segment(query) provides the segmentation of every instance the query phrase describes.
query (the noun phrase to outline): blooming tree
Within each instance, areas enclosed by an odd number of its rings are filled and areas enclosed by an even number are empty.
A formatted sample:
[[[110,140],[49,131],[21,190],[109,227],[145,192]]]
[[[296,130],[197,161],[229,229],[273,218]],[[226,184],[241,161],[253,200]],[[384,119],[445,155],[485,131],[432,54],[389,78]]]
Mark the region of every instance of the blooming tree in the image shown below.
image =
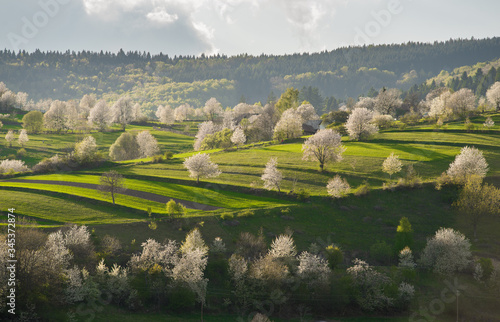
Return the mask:
[[[451,95],[450,91],[448,90],[442,92],[439,95],[434,97],[432,96],[429,97],[430,100],[428,101],[429,109],[428,115],[431,117],[435,117],[435,118],[443,116],[445,116],[452,113],[451,109],[449,107],[449,102]]]
[[[155,115],[157,116],[161,123],[163,123],[169,125],[174,123],[176,119],[174,112],[174,111],[169,105],[163,106],[164,105],[159,105]]]
[[[317,114],[313,105],[309,104],[303,104],[298,107],[297,107],[296,111],[301,117],[303,122],[306,122],[310,120],[316,120],[320,118]]]
[[[394,156],[394,152],[390,152],[392,153],[384,160],[382,167],[383,171],[389,174],[391,178],[394,173],[397,173],[401,171],[402,167],[402,163],[399,159],[399,156],[395,155]]]
[[[206,102],[203,108],[203,111],[209,121],[214,121],[217,117],[223,113],[223,110],[221,104],[213,97],[206,101]]]
[[[159,152],[158,142],[154,136],[150,134],[150,132],[146,130],[147,131],[142,131],[136,136],[136,140],[139,147],[139,151],[141,156],[144,157],[149,157]]]
[[[49,129],[55,130],[59,132],[63,130],[68,130],[72,126],[70,125],[71,119],[76,119],[76,116],[71,113],[73,110],[67,103],[57,100],[52,102],[48,111],[44,115],[44,126]]]
[[[302,126],[303,121],[301,116],[297,113],[295,109],[291,108],[283,112],[281,117],[274,128],[274,132],[273,137],[276,140],[280,140],[300,137],[303,133]]]
[[[184,167],[190,172],[189,176],[192,178],[196,178],[198,184],[200,178],[218,177],[222,172],[218,169],[218,165],[212,162],[209,155],[204,153],[203,154],[199,153],[185,159],[184,163]]]
[[[326,260],[322,258],[317,255],[305,251],[298,256],[299,264],[297,269],[297,273],[300,278],[314,285],[315,283],[323,284],[327,283],[329,275],[331,271]]]
[[[464,117],[465,116],[476,107],[475,102],[475,96],[472,90],[466,88],[462,88],[456,92],[451,95],[449,99],[449,104],[454,114]]]
[[[19,160],[15,160],[5,159],[7,160],[2,160],[0,163],[0,173],[11,172],[25,172],[29,170],[27,166],[25,165],[24,161]]]
[[[88,162],[94,161],[97,157],[98,150],[96,141],[94,137],[89,135],[88,135],[80,142],[75,146],[74,152],[75,156],[78,160],[78,161],[83,163]]]
[[[271,245],[271,249],[269,251],[268,255],[273,258],[289,258],[293,257],[297,254],[295,245],[292,236],[282,234],[275,238]]]
[[[470,249],[471,244],[467,238],[461,233],[450,228],[440,228],[432,239],[428,240],[427,244],[422,253],[421,260],[423,264],[433,268],[435,272],[442,274],[449,275],[455,272],[464,270],[470,262],[472,256]]]
[[[397,109],[401,106],[403,102],[400,97],[400,91],[394,88],[392,89],[387,89],[383,88],[377,96],[375,100],[374,106],[374,110],[381,114],[388,114],[395,115]]]
[[[6,135],[5,138],[5,140],[9,143],[9,147],[13,146],[12,145],[12,141],[14,140],[14,132],[13,130],[9,130]]]
[[[218,127],[211,121],[207,121],[202,123],[198,125],[198,130],[194,144],[194,150],[198,151],[201,147],[203,141],[206,136],[212,134],[216,133],[218,131]]]
[[[485,177],[488,170],[488,164],[485,159],[482,152],[474,147],[467,147],[462,148],[460,153],[455,158],[454,162],[450,164],[447,173],[452,179],[459,183],[465,183],[467,178],[472,175],[476,175],[483,178]]]
[[[346,194],[351,188],[346,179],[341,178],[338,174],[335,177],[329,180],[327,184],[327,188],[328,194],[334,198],[340,198],[346,195]]]
[[[187,119],[188,116],[192,107],[188,104],[183,104],[174,109],[174,116],[176,121],[182,122]]]
[[[491,117],[488,117],[483,124],[484,127],[489,128],[493,127],[495,123],[494,122]]]
[[[277,158],[271,157],[273,158],[270,158],[267,164],[263,174],[260,179],[264,181],[264,187],[269,190],[271,190],[275,188],[280,192],[281,181],[282,181],[283,177],[281,172],[277,168]]]
[[[500,110],[500,82],[496,82],[486,91],[486,96],[489,102],[494,106],[495,106],[496,110]]]
[[[88,120],[88,124],[95,127],[97,130],[102,131],[106,130],[108,126],[112,123],[110,112],[107,103],[103,100],[99,100],[89,112]]]
[[[243,130],[242,131],[241,127],[239,127],[235,129],[231,137],[231,142],[236,145],[239,146],[245,143],[246,141],[246,137]]]
[[[111,113],[112,121],[121,125],[124,132],[126,125],[133,121],[135,118],[132,100],[128,97],[120,97],[111,108]]]
[[[414,261],[413,256],[411,249],[407,246],[399,252],[399,262],[398,266],[404,268],[415,269],[416,265]]]
[[[349,116],[345,126],[352,140],[361,140],[366,139],[372,135],[378,132],[378,127],[371,123],[373,116],[373,112],[365,108],[355,108]]]
[[[341,137],[339,133],[331,129],[322,129],[312,136],[308,138],[302,146],[303,156],[303,160],[311,160],[311,159],[319,161],[321,171],[322,171],[326,162],[329,161],[337,162],[342,160],[342,154],[345,150],[345,147],[341,145]]]

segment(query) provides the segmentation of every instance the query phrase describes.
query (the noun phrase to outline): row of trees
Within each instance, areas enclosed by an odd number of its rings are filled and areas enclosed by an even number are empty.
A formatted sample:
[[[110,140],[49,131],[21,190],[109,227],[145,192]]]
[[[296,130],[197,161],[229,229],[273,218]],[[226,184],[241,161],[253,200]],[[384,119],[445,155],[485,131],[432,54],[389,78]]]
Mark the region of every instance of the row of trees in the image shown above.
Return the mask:
[[[306,250],[299,252],[291,234],[277,235],[268,247],[263,236],[241,233],[232,253],[219,236],[207,245],[198,227],[189,232],[181,243],[167,239],[161,243],[149,238],[132,254],[132,249],[124,249],[115,237],[109,236],[97,238],[84,226],[69,226],[47,235],[26,223],[19,229],[16,256],[18,261],[16,298],[21,310],[27,310],[30,304],[42,304],[45,298],[51,298],[51,305],[58,307],[68,306],[81,308],[92,303],[117,306],[131,310],[157,310],[167,306],[170,311],[192,310],[198,301],[202,321],[205,306],[212,310],[223,309],[243,316],[255,311],[264,313],[261,303],[271,303],[276,309],[266,313],[289,317],[301,314],[300,307],[308,307],[315,314],[329,314],[343,312],[350,307],[353,311],[380,312],[406,310],[415,294],[415,270],[431,270],[446,277],[473,267],[489,267],[473,262],[468,239],[462,234],[450,228],[441,228],[429,239],[418,260],[406,242],[401,243],[401,249],[397,251],[398,265],[392,270],[372,266],[365,260],[355,258],[351,263],[346,261],[342,250],[336,244],[320,246],[314,243]],[[4,281],[7,277],[8,246],[5,241],[0,244],[0,278]],[[109,265],[110,255],[120,253],[122,248],[126,257],[122,264]],[[1,303],[0,310],[5,315],[7,282],[0,286]],[[495,279],[494,271],[485,271],[477,280]],[[87,310],[70,310],[68,316],[87,315]],[[98,261],[96,250],[107,259]],[[399,226],[410,225],[403,217]],[[404,232],[398,228],[398,237]],[[411,225],[406,233],[412,234]]]

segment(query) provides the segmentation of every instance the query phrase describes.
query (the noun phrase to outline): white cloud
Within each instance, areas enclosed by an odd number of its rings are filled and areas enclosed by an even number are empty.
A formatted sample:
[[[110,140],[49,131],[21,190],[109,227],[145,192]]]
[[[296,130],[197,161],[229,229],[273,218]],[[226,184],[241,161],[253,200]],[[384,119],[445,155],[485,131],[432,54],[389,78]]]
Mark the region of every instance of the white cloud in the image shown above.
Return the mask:
[[[209,47],[209,49],[204,52],[205,54],[209,55],[213,55],[219,53],[219,49],[215,47],[214,43],[213,42],[215,31],[213,28],[211,28],[204,23],[202,22],[192,22],[193,27],[196,31],[200,38],[204,40],[205,42]]]
[[[161,24],[169,24],[175,22],[179,18],[177,14],[170,14],[164,9],[156,9],[153,11],[148,13],[146,16],[150,21],[155,22]]]

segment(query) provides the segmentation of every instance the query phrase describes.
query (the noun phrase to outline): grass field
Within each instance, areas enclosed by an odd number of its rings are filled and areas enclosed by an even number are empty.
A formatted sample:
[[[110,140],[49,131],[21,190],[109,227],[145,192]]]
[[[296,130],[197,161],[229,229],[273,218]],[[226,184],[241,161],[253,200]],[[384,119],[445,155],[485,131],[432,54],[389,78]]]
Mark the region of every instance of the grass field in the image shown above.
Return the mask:
[[[113,206],[111,198],[94,189],[58,185],[0,181],[0,220],[5,220],[7,208],[15,207],[18,215],[34,220],[40,227],[51,230],[69,223],[90,225],[96,238],[108,235],[116,236],[126,248],[137,251],[140,244],[150,238],[160,241],[167,239],[182,240],[190,229],[198,226],[208,244],[216,237],[222,237],[230,251],[235,249],[240,232],[263,233],[268,244],[280,233],[292,232],[299,252],[307,249],[312,242],[322,247],[337,243],[343,250],[348,261],[357,257],[370,260],[369,247],[380,240],[393,244],[400,217],[408,217],[415,233],[414,251],[419,252],[423,248],[428,237],[441,227],[454,227],[472,239],[472,230],[466,219],[458,216],[451,205],[459,191],[451,186],[436,192],[433,182],[449,165],[464,146],[474,146],[483,151],[490,168],[487,181],[498,184],[500,177],[500,127],[496,125],[492,130],[467,133],[463,128],[463,122],[450,122],[439,131],[428,125],[411,126],[402,131],[394,129],[383,131],[367,142],[353,142],[344,137],[343,142],[346,148],[343,162],[327,165],[325,171],[319,172],[318,162],[303,161],[301,149],[305,137],[280,144],[269,142],[247,145],[239,149],[207,151],[223,172],[219,178],[203,179],[198,186],[183,166],[183,159],[197,152],[192,152],[193,137],[164,131],[151,131],[158,140],[162,150],[176,153],[172,159],[162,163],[152,163],[147,159],[108,163],[100,168],[43,175],[22,175],[15,178],[93,184],[98,184],[100,175],[111,169],[118,171],[126,178],[126,188],[209,205],[222,208],[214,211],[189,210],[183,219],[158,221],[155,231],[148,226],[149,220],[146,210],[149,206],[159,216],[166,214],[165,204],[119,194]],[[75,143],[84,138],[81,133],[31,135],[26,148],[28,154],[23,160],[31,166],[45,157],[71,150]],[[405,166],[412,164],[424,183],[421,188],[384,191],[381,186],[390,179],[381,169],[382,163],[391,152],[398,154]],[[474,255],[500,260],[500,219],[486,218],[478,227],[478,240],[472,240]],[[134,320],[163,321],[198,320],[198,315],[167,316],[155,313],[126,314],[114,307],[96,316],[96,321]],[[354,191],[366,180],[372,189],[366,196],[357,197],[352,193],[340,200],[333,200],[327,197],[326,184],[336,173],[347,179]],[[260,177],[269,157],[278,157],[278,167],[285,177],[281,194],[262,190]],[[92,133],[104,154],[121,132]],[[12,149],[0,138],[0,156],[5,157],[20,149],[16,141]],[[311,194],[310,200],[301,201],[287,194],[290,190],[297,191],[303,188]],[[430,279],[423,278],[421,293],[439,291]],[[233,321],[235,316],[208,316],[207,321]],[[9,128],[20,129],[20,124],[3,126],[0,132],[3,136]],[[126,131],[139,131],[153,128],[142,126],[129,126]],[[409,318],[375,318],[371,321],[398,321]],[[484,122],[485,116],[471,119],[478,127]],[[366,321],[366,317],[337,320],[342,321]],[[233,215],[235,220],[222,220],[221,214]],[[188,124],[190,135],[196,131],[195,124]],[[492,114],[494,121],[500,125],[500,114]],[[175,124],[174,129],[184,131],[185,124]],[[403,173],[392,177],[394,182]]]

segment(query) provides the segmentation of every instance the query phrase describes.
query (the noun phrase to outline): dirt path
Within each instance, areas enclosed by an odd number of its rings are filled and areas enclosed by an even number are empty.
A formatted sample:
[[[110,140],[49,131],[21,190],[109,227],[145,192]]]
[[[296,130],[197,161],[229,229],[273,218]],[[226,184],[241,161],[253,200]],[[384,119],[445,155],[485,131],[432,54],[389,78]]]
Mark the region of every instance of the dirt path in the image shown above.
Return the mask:
[[[156,202],[163,203],[167,203],[171,198],[178,203],[183,204],[186,208],[199,210],[206,211],[220,209],[220,207],[218,207],[202,204],[196,202],[179,199],[156,194],[152,193],[128,189],[120,194],[139,198]],[[92,189],[97,190],[99,185],[95,184],[61,181],[36,180],[32,179],[10,179],[6,180],[2,180],[2,182],[14,182],[44,184],[67,186],[83,188]]]

